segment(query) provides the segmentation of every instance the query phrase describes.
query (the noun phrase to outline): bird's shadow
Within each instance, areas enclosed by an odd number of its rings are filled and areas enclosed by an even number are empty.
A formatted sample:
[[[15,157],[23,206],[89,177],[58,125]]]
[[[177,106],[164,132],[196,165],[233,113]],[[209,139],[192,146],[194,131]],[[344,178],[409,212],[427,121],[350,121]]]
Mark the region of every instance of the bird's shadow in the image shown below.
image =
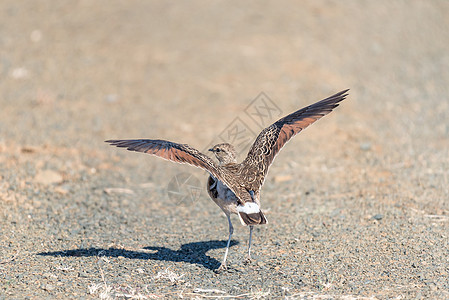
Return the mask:
[[[151,246],[145,247],[140,251],[112,248],[107,249],[99,248],[85,248],[48,252],[37,253],[37,255],[47,256],[76,257],[88,257],[92,256],[107,257],[124,257],[130,259],[140,259],[179,262],[187,262],[187,263],[200,265],[211,270],[215,270],[219,267],[220,263],[217,259],[211,257],[206,254],[209,250],[224,248],[226,247],[226,241],[211,240],[211,241],[198,242],[183,244],[179,250],[174,250],[164,247],[159,247]],[[238,241],[231,240],[230,247],[238,244]],[[147,252],[144,250],[151,250]]]

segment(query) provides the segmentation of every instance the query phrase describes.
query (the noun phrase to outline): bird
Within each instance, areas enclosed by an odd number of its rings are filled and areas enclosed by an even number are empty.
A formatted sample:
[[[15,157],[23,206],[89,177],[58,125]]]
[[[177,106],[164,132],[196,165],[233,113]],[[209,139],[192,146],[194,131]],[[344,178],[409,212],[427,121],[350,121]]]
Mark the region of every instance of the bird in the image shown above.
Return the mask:
[[[245,263],[251,262],[251,244],[254,225],[267,224],[267,219],[261,209],[260,200],[260,192],[271,164],[279,152],[291,138],[316,121],[329,113],[339,105],[348,95],[349,88],[329,97],[298,110],[280,119],[261,131],[250,148],[246,157],[241,163],[237,163],[235,147],[228,143],[218,144],[207,150],[213,153],[218,162],[187,144],[178,143],[157,139],[142,139],[106,140],[105,142],[113,146],[125,148],[131,151],[141,152],[162,158],[173,162],[191,165],[202,169],[210,173],[207,182],[207,191],[210,197],[221,209],[227,218],[229,232],[225,252],[221,263],[217,271],[227,270],[227,257],[234,229],[231,220],[231,215],[236,213],[242,225],[249,227],[249,234],[247,255]]]

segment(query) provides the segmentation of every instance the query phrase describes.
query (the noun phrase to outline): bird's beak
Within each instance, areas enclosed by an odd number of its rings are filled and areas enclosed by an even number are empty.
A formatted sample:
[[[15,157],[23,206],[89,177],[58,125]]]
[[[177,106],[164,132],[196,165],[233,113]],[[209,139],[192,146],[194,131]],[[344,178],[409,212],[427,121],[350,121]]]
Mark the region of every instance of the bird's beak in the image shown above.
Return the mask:
[[[215,151],[211,148],[212,149],[208,149],[208,151],[214,152]]]

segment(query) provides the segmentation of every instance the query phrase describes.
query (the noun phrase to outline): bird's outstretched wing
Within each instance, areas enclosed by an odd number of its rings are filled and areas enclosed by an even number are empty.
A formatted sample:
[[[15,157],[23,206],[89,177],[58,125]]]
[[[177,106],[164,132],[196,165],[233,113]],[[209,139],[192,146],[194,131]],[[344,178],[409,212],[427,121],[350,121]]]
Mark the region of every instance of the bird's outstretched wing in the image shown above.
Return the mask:
[[[158,156],[164,159],[183,164],[188,164],[205,170],[211,173],[213,173],[217,166],[212,159],[199,151],[185,144],[179,144],[162,140],[148,140],[143,139],[139,140],[109,140],[105,142],[118,147],[125,148],[131,151],[141,152],[153,155]]]
[[[110,140],[104,141],[114,146],[121,147],[131,151],[141,152],[160,157],[167,160],[179,163],[188,164],[205,170],[228,186],[244,203],[249,197],[249,195],[245,195],[244,190],[236,184],[235,180],[233,180],[233,176],[229,170],[215,164],[213,160],[196,149],[186,144],[180,144],[163,140],[139,139],[133,139],[129,140]]]
[[[205,170],[211,173],[215,173],[217,166],[212,159],[195,149],[186,144],[180,144],[162,140],[138,139],[131,139],[129,140],[110,140],[104,141],[114,146],[121,147],[131,151],[141,152],[160,157],[167,160],[179,163],[188,164]]]
[[[259,135],[250,149],[246,158],[243,162],[241,172],[244,177],[249,179],[247,188],[257,192],[262,185],[269,168],[275,157],[286,143],[295,135],[308,126],[329,113],[339,105],[337,104],[346,98],[348,89],[336,94],[290,114],[282,118],[262,131]]]

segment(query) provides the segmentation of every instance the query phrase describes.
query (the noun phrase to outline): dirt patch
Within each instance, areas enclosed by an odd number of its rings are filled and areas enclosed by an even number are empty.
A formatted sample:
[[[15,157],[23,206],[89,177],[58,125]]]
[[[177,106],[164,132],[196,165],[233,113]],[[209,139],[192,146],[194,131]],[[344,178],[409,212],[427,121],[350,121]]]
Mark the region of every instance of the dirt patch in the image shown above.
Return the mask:
[[[180,3],[137,1],[77,2],[30,2],[2,1],[0,15],[0,299],[38,298],[199,298],[374,299],[449,298],[449,124],[449,45],[447,41],[449,4],[445,1],[363,2],[306,1],[299,4],[291,2],[198,2]],[[235,233],[229,256],[229,272],[215,274],[226,244],[227,220],[205,193],[207,174],[200,170],[107,146],[103,140],[119,138],[161,138],[189,144],[201,150],[225,137],[230,124],[244,124],[253,136],[278,116],[267,114],[260,121],[250,117],[248,106],[262,92],[275,103],[281,116],[349,87],[351,96],[334,112],[295,137],[276,158],[262,192],[261,203],[270,224],[256,228],[254,236],[254,262],[243,265],[249,232],[234,219]],[[201,191],[193,197],[170,197],[167,185],[180,174],[189,174],[201,183]]]

